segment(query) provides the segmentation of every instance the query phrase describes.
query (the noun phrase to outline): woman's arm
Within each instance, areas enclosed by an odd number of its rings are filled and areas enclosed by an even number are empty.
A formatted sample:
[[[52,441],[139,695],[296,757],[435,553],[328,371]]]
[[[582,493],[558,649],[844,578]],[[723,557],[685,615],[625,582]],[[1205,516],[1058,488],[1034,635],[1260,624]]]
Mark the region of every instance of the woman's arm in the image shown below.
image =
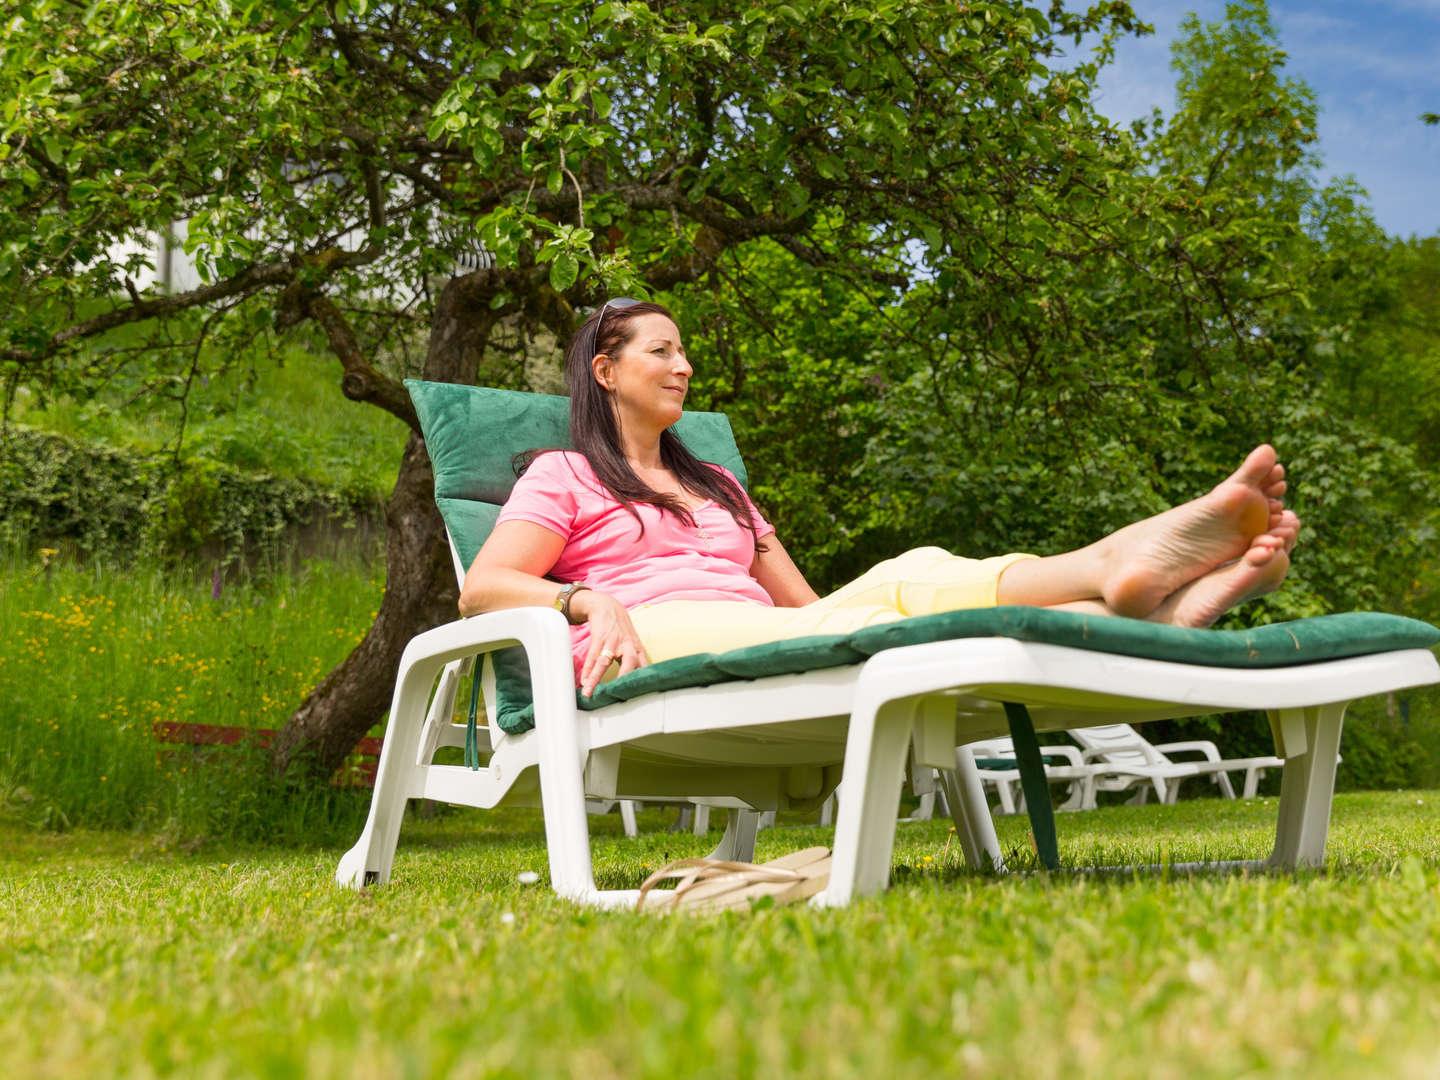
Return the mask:
[[[512,607],[553,605],[561,586],[542,577],[553,567],[564,549],[565,540],[552,530],[531,522],[511,519],[496,526],[472,564],[461,587],[459,607],[463,616]],[[586,695],[591,694],[613,659],[619,663],[622,676],[646,663],[642,645],[623,605],[611,595],[588,589],[574,593],[569,608],[573,621],[589,624],[591,637],[579,684]]]
[[[774,533],[763,538],[765,551],[757,553],[750,568],[750,573],[768,594],[777,607],[801,607],[820,598],[808,583]]]
[[[459,611],[464,616],[511,607],[552,604],[559,589],[557,583],[543,579],[559,558],[565,543],[563,538],[551,530],[532,522],[515,520],[502,523],[494,528],[469,569],[460,590]]]

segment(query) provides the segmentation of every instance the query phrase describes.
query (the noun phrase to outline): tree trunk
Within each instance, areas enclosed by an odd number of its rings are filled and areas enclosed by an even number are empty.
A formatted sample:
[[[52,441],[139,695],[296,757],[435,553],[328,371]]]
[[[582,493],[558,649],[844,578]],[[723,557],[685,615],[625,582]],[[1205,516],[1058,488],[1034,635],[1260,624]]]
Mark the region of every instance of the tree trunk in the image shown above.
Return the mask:
[[[300,705],[276,738],[272,753],[272,770],[277,776],[297,772],[321,780],[328,778],[372,726],[381,721],[387,711],[402,651],[412,636],[458,617],[458,592],[442,521],[434,502],[433,474],[423,439],[411,433],[386,512],[386,586],[377,617],[361,642]],[[474,288],[482,274],[450,281],[438,298],[423,376],[434,381],[471,383],[496,317],[488,307],[488,290]]]

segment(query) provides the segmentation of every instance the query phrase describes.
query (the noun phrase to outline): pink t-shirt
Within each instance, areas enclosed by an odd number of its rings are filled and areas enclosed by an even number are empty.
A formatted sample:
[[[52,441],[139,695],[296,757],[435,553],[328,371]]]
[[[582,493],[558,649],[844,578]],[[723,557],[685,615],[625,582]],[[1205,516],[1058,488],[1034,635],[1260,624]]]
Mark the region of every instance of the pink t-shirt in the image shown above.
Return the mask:
[[[609,593],[628,608],[674,600],[745,600],[772,607],[772,599],[748,571],[754,559],[754,537],[722,506],[709,499],[693,511],[695,527],[688,526],[674,515],[649,504],[634,504],[640,522],[605,490],[582,453],[559,451],[540,455],[520,478],[496,521],[522,520],[543,526],[567,541],[549,576],[559,581],[582,581],[594,589]],[[589,628],[584,623],[571,630],[577,679],[589,646]],[[747,505],[760,538],[775,532],[746,496]],[[712,463],[713,468],[734,480],[732,472]]]

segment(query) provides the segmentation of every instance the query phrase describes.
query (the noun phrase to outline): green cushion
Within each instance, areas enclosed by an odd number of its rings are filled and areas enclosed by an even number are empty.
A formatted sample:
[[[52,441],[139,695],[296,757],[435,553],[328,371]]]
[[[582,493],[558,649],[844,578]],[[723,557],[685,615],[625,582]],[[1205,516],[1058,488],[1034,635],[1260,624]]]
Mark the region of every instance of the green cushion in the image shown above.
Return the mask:
[[[584,699],[577,693],[577,699],[584,701],[583,708],[592,709],[652,693],[688,687],[706,686],[734,679],[715,663],[715,655],[706,653],[689,655],[645,666],[624,677],[598,686],[593,699]]]
[[[862,661],[867,656],[852,646],[849,635],[816,635],[736,649],[715,656],[716,665],[732,678],[753,679],[775,674],[785,674],[845,665]]]
[[[854,663],[885,649],[959,638],[1001,637],[1181,663],[1230,668],[1266,668],[1291,666],[1408,648],[1429,648],[1440,644],[1440,629],[1422,621],[1380,613],[1359,612],[1324,616],[1242,630],[1194,630],[1117,617],[1106,617],[1019,606],[964,610],[908,618],[843,635],[812,636],[718,653],[683,657],[646,667],[600,686],[591,699],[577,693],[577,705],[585,711],[655,692],[743,679],[794,673]],[[502,729],[515,734],[533,728],[533,708],[520,712],[501,711],[497,719]]]
[[[1363,612],[1329,615],[1241,630],[1201,630],[1162,625],[1141,620],[1091,615],[1020,606],[947,612],[868,627],[850,636],[851,645],[868,655],[893,647],[966,637],[997,636],[1180,663],[1236,668],[1280,667],[1413,647],[1431,647],[1440,642],[1440,631],[1430,624],[1394,615]]]
[[[454,498],[437,496],[436,501],[449,533],[464,566],[468,567],[493,529],[501,508],[498,504]]]

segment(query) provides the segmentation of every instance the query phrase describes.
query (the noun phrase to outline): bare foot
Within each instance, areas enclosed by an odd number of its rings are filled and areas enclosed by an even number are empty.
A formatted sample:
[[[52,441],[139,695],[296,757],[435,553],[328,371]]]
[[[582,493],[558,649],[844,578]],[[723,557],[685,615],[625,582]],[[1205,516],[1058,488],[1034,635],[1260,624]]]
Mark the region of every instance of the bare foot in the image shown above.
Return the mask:
[[[1268,539],[1273,547],[1283,547],[1283,539],[1266,533],[1279,527],[1285,515],[1278,498],[1285,493],[1284,469],[1271,446],[1263,445],[1251,452],[1239,469],[1204,496],[1120,530],[1108,537],[1114,569],[1106,582],[1101,598],[1115,613],[1141,619],[1151,615],[1186,585],[1243,556],[1250,557],[1257,541]]]
[[[1180,626],[1201,628],[1210,626],[1231,607],[1274,590],[1284,581],[1290,565],[1290,555],[1298,535],[1299,522],[1294,514],[1286,511],[1281,522],[1266,535],[1260,538],[1239,558],[1215,569],[1184,586],[1165,600],[1150,616],[1150,620]]]

